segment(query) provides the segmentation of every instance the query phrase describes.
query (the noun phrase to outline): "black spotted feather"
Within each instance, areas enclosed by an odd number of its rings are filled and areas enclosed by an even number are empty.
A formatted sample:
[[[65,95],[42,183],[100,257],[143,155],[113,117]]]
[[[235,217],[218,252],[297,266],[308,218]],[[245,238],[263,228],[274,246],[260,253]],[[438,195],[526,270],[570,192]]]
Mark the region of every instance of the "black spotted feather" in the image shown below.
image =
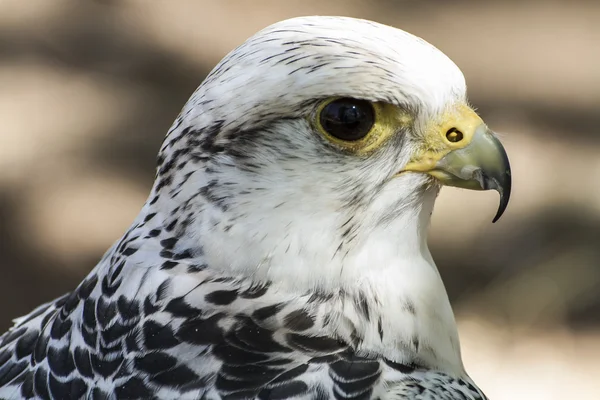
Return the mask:
[[[379,303],[375,294],[352,281],[352,292],[342,285],[308,285],[301,290],[293,278],[270,279],[258,273],[275,267],[301,278],[327,269],[361,242],[361,222],[373,221],[366,231],[370,235],[376,222],[386,227],[407,206],[397,199],[380,216],[371,218],[365,210],[383,193],[384,184],[375,182],[373,177],[394,177],[405,134],[390,140],[383,154],[355,157],[340,151],[311,130],[310,120],[323,97],[356,94],[364,98],[391,103],[415,113],[426,106],[424,99],[403,91],[406,76],[418,63],[411,54],[400,62],[403,52],[396,48],[404,42],[436,61],[445,74],[435,70],[410,88],[426,88],[442,75],[457,78],[441,88],[439,99],[454,98],[464,85],[455,66],[440,53],[405,33],[362,20],[316,17],[285,22],[256,35],[222,61],[209,75],[176,120],[159,153],[157,175],[150,197],[131,227],[75,290],[15,321],[14,327],[0,337],[0,399],[85,399],[326,400],[410,399],[417,400],[484,400],[484,396],[463,371],[459,353],[451,353],[452,363],[438,362],[437,343],[421,343],[418,336],[401,337],[383,352],[383,341],[397,334],[383,322],[398,319],[395,309],[404,312],[414,328],[422,311],[409,297],[403,300],[405,307]],[[404,198],[414,209],[432,184],[423,178],[423,187]],[[444,345],[453,349],[451,325]],[[367,32],[357,40],[346,40],[346,35]],[[251,257],[261,245],[265,249],[258,259]],[[316,258],[313,249],[324,250],[326,257]],[[302,255],[307,262],[288,266]],[[275,252],[283,258],[269,264]],[[312,179],[311,172],[330,179]],[[318,246],[306,250],[307,242]],[[367,260],[365,270],[375,266]]]

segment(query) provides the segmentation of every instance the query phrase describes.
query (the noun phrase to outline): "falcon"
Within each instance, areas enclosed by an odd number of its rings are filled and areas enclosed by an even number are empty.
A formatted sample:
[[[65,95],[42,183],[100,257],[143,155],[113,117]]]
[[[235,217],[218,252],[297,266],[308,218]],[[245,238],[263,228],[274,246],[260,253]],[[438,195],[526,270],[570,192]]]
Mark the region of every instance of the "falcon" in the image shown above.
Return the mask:
[[[436,197],[442,184],[476,190],[494,189],[501,195],[496,221],[508,205],[511,185],[510,165],[501,143],[467,102],[464,75],[448,57],[426,42],[403,31],[369,21],[337,17],[301,17],[277,23],[255,34],[221,61],[192,95],[169,131],[159,153],[156,180],[139,216],[75,290],[34,310],[0,338],[0,399],[485,399],[484,395],[468,376],[462,362],[456,324],[445,288],[427,245],[427,231]]]

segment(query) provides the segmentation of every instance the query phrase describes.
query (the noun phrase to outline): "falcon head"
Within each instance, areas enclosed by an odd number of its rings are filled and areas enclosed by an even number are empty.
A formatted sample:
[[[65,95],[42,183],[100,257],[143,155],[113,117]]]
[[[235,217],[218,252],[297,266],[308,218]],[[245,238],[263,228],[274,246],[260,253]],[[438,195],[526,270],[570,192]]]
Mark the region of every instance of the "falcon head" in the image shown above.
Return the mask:
[[[465,80],[460,70],[448,57],[428,43],[404,31],[368,21],[336,17],[304,17],[279,22],[259,32],[226,56],[212,71],[190,99],[172,127],[161,149],[156,183],[146,208],[158,214],[182,244],[210,266],[227,274],[276,283],[290,291],[363,291],[382,303],[395,304],[403,299],[425,309],[433,309],[430,319],[452,326],[453,322],[446,295],[426,245],[426,234],[434,202],[441,184],[479,190],[496,189],[500,194],[500,205],[494,221],[500,217],[507,206],[511,185],[510,166],[503,146],[467,102]]]
[[[186,215],[178,220],[180,236],[189,237],[215,264],[226,270],[241,270],[262,278],[284,280],[309,285],[336,285],[345,272],[357,278],[351,269],[370,270],[370,265],[346,267],[366,258],[375,263],[383,243],[390,243],[391,254],[409,257],[423,247],[433,202],[441,184],[479,190],[496,189],[500,194],[500,205],[494,221],[500,217],[507,206],[511,187],[510,166],[503,146],[467,102],[465,80],[459,68],[444,54],[425,41],[406,32],[369,21],[338,17],[302,17],[279,22],[257,33],[220,62],[191,97],[171,129],[161,149],[158,173],[151,200],[167,217],[175,210]]]

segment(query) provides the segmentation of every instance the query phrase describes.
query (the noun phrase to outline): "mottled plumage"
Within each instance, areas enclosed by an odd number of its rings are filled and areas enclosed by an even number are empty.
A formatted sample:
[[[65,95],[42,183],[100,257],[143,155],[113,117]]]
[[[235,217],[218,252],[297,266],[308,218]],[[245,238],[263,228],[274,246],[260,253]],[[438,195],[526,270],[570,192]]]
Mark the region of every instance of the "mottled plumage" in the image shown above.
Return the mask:
[[[193,95],[170,130],[159,153],[156,180],[151,193],[139,216],[76,290],[17,320],[14,327],[0,339],[0,398],[79,399],[485,399],[464,371],[453,314],[443,285],[426,245],[426,231],[439,185],[430,175],[413,172],[397,175],[420,147],[428,121],[435,121],[454,104],[466,103],[465,82],[460,70],[436,48],[402,31],[367,21],[331,17],[309,17],[284,21],[265,29],[224,58]],[[391,104],[411,115],[378,150],[360,155],[338,149],[317,133],[311,121],[321,101],[338,95]]]

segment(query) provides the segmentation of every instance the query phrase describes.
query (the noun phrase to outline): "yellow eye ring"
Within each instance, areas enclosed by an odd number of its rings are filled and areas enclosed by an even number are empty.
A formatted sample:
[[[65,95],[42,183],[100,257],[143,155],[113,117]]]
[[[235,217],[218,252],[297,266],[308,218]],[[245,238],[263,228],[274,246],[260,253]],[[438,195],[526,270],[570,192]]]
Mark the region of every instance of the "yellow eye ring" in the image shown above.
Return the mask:
[[[372,152],[382,145],[399,127],[407,123],[407,115],[397,107],[384,102],[372,102],[360,99],[337,97],[325,100],[318,108],[313,118],[313,124],[320,133],[330,142],[343,150],[357,154],[364,154]]]

